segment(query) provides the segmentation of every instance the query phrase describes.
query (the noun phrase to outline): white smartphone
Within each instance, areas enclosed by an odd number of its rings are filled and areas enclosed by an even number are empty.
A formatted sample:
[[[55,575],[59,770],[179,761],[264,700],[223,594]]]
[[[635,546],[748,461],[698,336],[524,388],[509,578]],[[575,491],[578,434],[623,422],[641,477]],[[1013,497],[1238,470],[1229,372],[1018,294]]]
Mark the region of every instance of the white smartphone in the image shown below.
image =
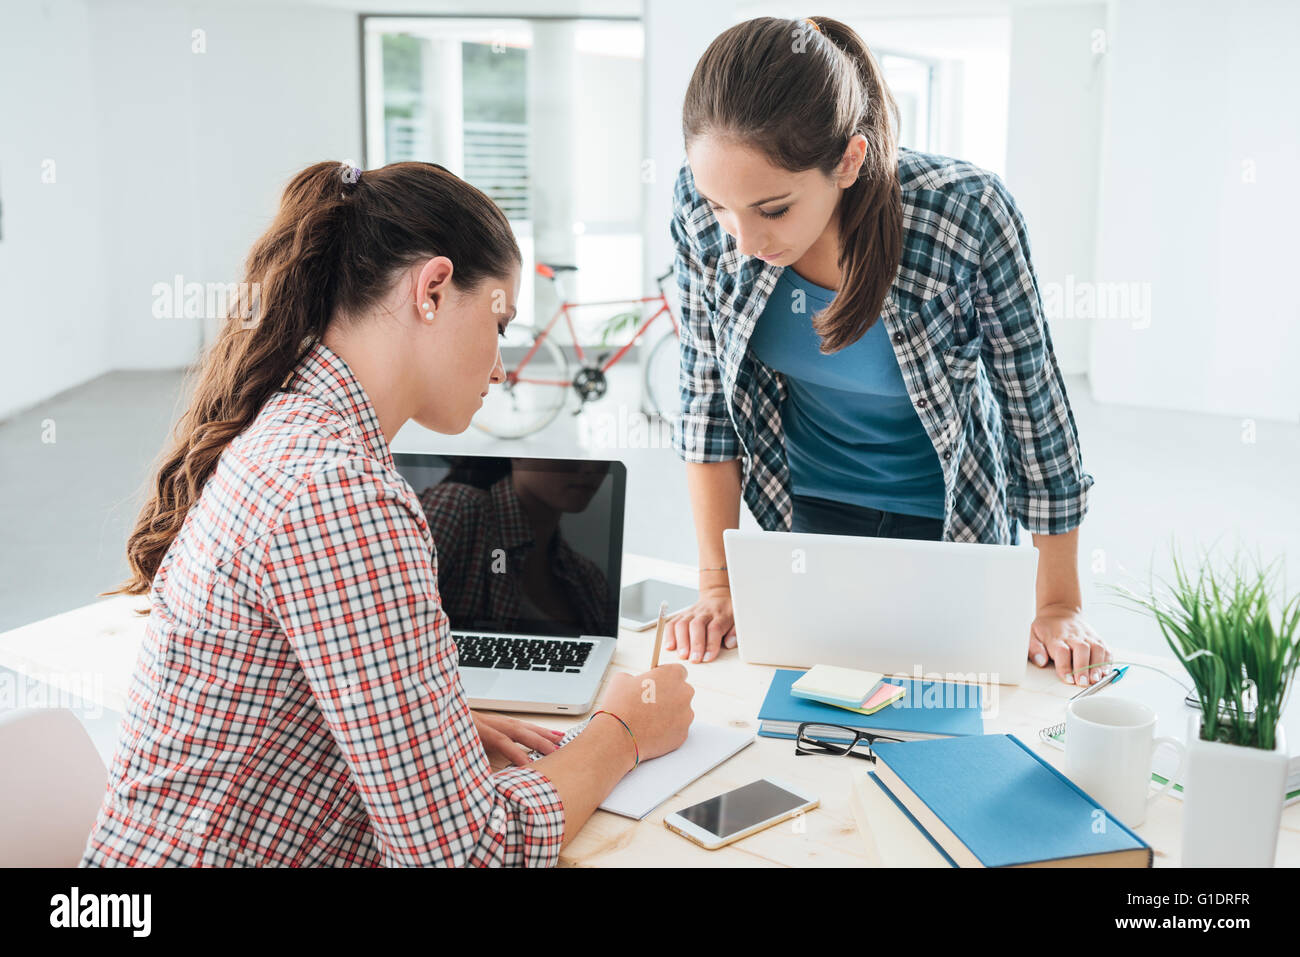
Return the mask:
[[[776,779],[761,779],[668,815],[663,819],[666,827],[708,850],[716,849],[817,807],[820,800],[798,786]]]
[[[698,590],[655,579],[648,579],[622,587],[620,599],[620,626],[632,630],[644,630],[656,626],[660,606],[663,601],[668,601],[668,615],[673,615],[693,605],[699,599]]]

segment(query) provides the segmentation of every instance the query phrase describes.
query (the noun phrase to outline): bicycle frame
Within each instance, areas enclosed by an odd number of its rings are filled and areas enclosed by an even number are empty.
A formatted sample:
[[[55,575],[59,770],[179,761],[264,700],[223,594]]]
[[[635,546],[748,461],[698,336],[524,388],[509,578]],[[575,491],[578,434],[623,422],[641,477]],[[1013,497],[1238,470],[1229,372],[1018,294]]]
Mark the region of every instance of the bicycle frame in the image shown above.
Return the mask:
[[[680,328],[661,285],[658,296],[588,302],[571,302],[561,296],[561,302],[556,312],[538,335],[533,345],[514,370],[507,372],[507,380],[512,384],[519,382],[567,387],[573,385],[571,381],[552,380],[523,377],[519,375],[535,354],[540,344],[549,334],[562,314],[565,318],[579,363],[585,367],[587,356],[581,345],[570,313],[571,309],[603,306],[660,303],[660,308],[643,321],[632,338],[597,368],[603,373],[621,359],[659,316],[666,313],[673,327],[674,334],[680,338]]]

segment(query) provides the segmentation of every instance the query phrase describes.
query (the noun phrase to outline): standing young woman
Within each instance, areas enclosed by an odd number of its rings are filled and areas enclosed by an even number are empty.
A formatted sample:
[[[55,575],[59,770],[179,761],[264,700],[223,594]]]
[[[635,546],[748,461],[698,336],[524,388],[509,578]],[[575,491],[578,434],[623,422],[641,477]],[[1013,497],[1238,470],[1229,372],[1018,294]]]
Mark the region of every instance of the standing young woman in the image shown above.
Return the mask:
[[[1032,531],[1040,557],[1029,658],[1044,667],[1051,658],[1061,679],[1085,684],[1106,672],[1111,654],[1082,618],[1076,540],[1093,478],[1083,471],[1075,425],[1041,310],[1021,216],[1000,178],[969,163],[896,147],[897,108],[871,52],[844,23],[823,18],[759,18],[736,25],[715,39],[697,65],[682,107],[687,159],[676,182],[673,227],[684,322],[681,345],[683,410],[674,445],[686,463],[700,557],[700,602],[675,619],[664,646],[704,662],[736,643],[722,532],[738,525],[741,496],[764,529],[940,540],[1017,544],[1017,521]]]
[[[447,435],[465,431],[490,383],[504,380],[497,340],[513,313],[522,258],[504,214],[483,194],[434,163],[397,163],[372,172],[321,162],[299,173],[287,187],[276,219],[249,255],[246,281],[260,292],[255,323],[230,318],[205,361],[192,399],[127,548],[134,577],[116,593],[151,594],[150,616],[102,806],[82,865],[548,865],[635,762],[672,750],[686,739],[692,693],[681,664],[612,678],[602,708],[582,735],[560,750],[546,728],[468,710],[438,587],[435,544],[416,493],[395,469],[389,443],[408,419]],[[493,774],[484,748],[521,765]],[[654,704],[641,700],[646,677],[655,681]],[[546,755],[528,765],[521,744]]]

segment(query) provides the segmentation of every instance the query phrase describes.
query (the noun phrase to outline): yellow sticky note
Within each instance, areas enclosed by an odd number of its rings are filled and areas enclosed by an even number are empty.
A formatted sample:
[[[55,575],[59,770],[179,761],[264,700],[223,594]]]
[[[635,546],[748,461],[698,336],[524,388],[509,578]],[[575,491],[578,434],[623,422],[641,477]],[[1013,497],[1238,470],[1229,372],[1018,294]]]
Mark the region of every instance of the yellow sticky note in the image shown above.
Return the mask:
[[[828,665],[816,665],[793,683],[791,690],[792,694],[846,707],[860,707],[873,694],[883,677],[882,673]]]

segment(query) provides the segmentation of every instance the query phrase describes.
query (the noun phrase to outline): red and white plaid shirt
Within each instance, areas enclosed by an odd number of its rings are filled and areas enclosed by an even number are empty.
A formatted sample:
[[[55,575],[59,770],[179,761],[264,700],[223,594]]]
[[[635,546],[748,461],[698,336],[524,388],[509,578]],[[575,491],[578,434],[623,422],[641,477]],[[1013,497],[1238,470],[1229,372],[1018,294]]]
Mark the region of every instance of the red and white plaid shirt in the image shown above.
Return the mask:
[[[318,343],[249,427],[224,452],[152,581],[150,619],[135,671],[106,794],[81,862],[90,865],[267,865],[272,866],[555,865],[565,826],[560,796],[548,779],[531,767],[492,772],[463,693],[454,645],[440,600],[433,539],[416,493],[397,471],[370,401],[345,361]]]

